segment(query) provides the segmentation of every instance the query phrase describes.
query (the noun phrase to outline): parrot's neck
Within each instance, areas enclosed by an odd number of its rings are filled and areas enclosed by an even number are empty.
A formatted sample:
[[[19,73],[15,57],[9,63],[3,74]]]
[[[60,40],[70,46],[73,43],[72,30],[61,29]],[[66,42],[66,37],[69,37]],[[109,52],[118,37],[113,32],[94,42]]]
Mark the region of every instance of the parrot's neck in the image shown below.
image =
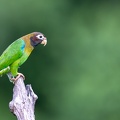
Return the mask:
[[[31,44],[30,41],[30,37],[32,36],[29,35],[27,36],[23,36],[22,38],[25,42],[25,53],[29,56],[34,48]]]
[[[30,45],[32,44],[26,44],[25,49],[25,53],[27,53],[28,57],[30,55],[34,48],[34,47]]]
[[[33,47],[35,47],[39,44],[36,43],[30,38],[30,42]]]

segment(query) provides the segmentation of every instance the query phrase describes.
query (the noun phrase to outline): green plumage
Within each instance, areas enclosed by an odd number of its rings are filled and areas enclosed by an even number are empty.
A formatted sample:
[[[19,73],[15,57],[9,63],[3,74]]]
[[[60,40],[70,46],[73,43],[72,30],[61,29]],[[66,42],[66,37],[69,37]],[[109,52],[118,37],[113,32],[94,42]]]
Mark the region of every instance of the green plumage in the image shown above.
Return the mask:
[[[17,73],[18,65],[19,67],[21,62],[22,63],[22,61],[20,61],[20,58],[24,55],[22,54],[26,54],[24,52],[25,44],[24,40],[20,39],[19,39],[15,41],[9,46],[8,47],[3,53],[0,57],[0,68],[1,72],[0,70],[0,75],[5,73],[9,71],[5,68],[8,68],[6,67],[10,66],[10,71],[14,77],[15,75],[16,77]],[[28,55],[27,57],[27,54],[25,59],[27,59]],[[2,71],[3,69],[4,71],[4,73],[2,73]],[[5,69],[7,70],[6,72]]]
[[[17,40],[10,45],[3,53],[0,57],[0,70],[5,68],[15,61],[16,60],[20,58],[23,54],[23,49],[20,48],[25,44],[23,40],[19,39],[20,40]]]
[[[38,32],[34,32],[32,33],[31,33],[22,37],[15,41],[10,45],[8,47],[2,54],[0,57],[0,76],[4,75],[2,74],[7,74],[10,80],[14,81],[18,79],[19,75],[20,76],[24,77],[24,75],[20,73],[18,73],[18,70],[19,66],[20,66],[25,62],[31,53],[35,46],[36,47],[39,43],[40,45],[40,43],[45,45],[47,44],[47,40],[45,36],[42,33]]]

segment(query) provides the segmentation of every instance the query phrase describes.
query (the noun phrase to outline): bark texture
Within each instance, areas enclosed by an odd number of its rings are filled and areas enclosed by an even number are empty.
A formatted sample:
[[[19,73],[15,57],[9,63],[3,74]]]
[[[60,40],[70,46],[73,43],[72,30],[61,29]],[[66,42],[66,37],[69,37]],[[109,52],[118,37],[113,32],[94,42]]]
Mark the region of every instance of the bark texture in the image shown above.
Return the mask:
[[[11,102],[9,104],[10,111],[16,116],[18,120],[35,120],[34,110],[35,106],[35,103],[38,98],[36,94],[33,91],[31,85],[26,85],[25,87],[24,81],[22,77],[21,77],[13,84],[15,84],[13,90],[13,98]]]

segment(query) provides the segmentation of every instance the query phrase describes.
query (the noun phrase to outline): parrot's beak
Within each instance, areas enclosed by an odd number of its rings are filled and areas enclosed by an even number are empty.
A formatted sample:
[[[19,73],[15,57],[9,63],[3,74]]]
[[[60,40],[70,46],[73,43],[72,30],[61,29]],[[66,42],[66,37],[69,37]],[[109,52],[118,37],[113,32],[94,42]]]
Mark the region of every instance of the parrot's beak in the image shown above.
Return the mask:
[[[45,37],[44,40],[40,43],[43,44],[45,46],[47,43],[47,39]]]

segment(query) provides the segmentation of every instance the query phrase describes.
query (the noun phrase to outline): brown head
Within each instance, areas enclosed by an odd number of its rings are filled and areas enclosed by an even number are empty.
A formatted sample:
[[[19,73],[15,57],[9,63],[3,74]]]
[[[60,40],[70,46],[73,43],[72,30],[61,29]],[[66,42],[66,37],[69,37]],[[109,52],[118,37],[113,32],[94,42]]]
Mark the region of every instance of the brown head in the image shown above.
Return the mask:
[[[32,36],[30,38],[30,44],[34,47],[38,45],[39,44],[43,44],[45,46],[47,43],[47,38],[44,36],[45,35],[39,32],[34,32],[30,34],[32,34]]]

